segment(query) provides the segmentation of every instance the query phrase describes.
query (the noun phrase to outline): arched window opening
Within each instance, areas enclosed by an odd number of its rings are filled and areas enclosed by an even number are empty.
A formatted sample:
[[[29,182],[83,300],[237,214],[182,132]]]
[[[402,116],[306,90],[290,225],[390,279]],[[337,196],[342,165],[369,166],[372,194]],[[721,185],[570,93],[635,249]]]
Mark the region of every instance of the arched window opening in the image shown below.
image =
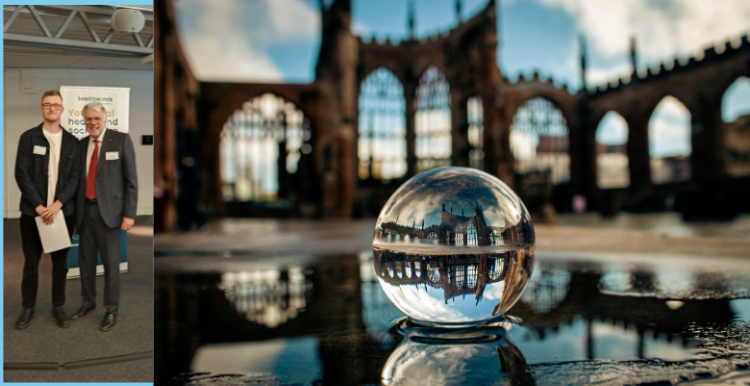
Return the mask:
[[[362,85],[359,100],[359,138],[358,142],[359,178],[363,180],[370,178],[382,180],[389,180],[401,177],[406,173],[405,109],[405,103],[403,87],[394,74],[384,68],[378,68],[366,78]]]
[[[468,141],[471,148],[469,155],[469,166],[475,168],[482,170],[483,166],[484,153],[483,150],[483,111],[482,100],[480,96],[475,96],[468,99],[467,104],[468,137]]]
[[[654,184],[662,184],[689,180],[691,176],[689,157],[691,150],[691,115],[688,109],[678,100],[671,96],[667,96],[662,99],[653,112],[648,124],[649,148],[651,171],[651,179]]]
[[[430,66],[420,79],[416,92],[418,103],[415,119],[417,173],[439,167],[450,166],[451,162],[451,119],[449,86],[443,74],[436,67]]]
[[[725,92],[722,98],[721,112],[723,121],[726,123],[735,122],[739,117],[750,115],[750,78],[743,76],[734,81]]]
[[[746,77],[740,77],[732,83],[725,93],[722,98],[722,118],[725,124],[724,136],[726,164],[727,174],[733,177],[742,177],[750,175],[750,78]]]
[[[427,272],[429,280],[433,283],[438,283],[440,280],[441,275],[440,274],[440,270],[438,265],[428,264]]]
[[[476,227],[474,223],[472,223],[468,225],[467,230],[467,245],[478,245],[478,238],[477,231]]]
[[[494,258],[492,262],[490,263],[490,267],[489,276],[491,280],[496,280],[501,277],[503,270],[504,266],[504,262],[503,258]]]
[[[629,164],[626,148],[628,137],[628,128],[627,123],[623,117],[614,111],[606,112],[596,131],[597,176],[597,184],[600,189],[608,189],[625,188],[630,185]]]
[[[472,289],[476,287],[477,281],[477,265],[473,264],[471,264],[467,266],[467,288]]]
[[[455,280],[456,288],[460,289],[465,285],[466,281],[465,279],[466,275],[465,265],[458,265],[454,267],[452,267],[456,270],[454,272],[455,276]]]
[[[568,129],[566,121],[561,112],[552,102],[544,98],[538,97],[530,100],[520,107],[513,120],[510,136],[510,142],[511,150],[515,158],[515,169],[517,173],[525,174],[537,172],[549,172],[551,183],[556,184],[568,182],[570,178],[570,159],[568,151]]]
[[[226,122],[220,135],[220,169],[225,201],[271,201],[279,198],[280,189],[288,188],[288,175],[296,173],[301,154],[309,154],[312,150],[310,124],[301,111],[290,102],[273,94],[265,94],[244,103]]]

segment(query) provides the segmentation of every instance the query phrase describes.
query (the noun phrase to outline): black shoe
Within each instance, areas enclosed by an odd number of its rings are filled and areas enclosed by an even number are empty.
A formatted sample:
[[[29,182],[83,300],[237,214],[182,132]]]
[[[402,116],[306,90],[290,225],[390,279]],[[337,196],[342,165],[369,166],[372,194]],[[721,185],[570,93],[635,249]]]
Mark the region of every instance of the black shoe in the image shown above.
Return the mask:
[[[24,308],[23,312],[17,320],[16,325],[16,329],[21,330],[27,328],[34,317],[35,316],[35,312],[34,308]]]
[[[62,328],[70,328],[70,318],[67,314],[62,306],[55,306],[52,311],[52,315],[55,319],[58,326]]]
[[[108,312],[105,315],[104,319],[102,321],[100,328],[101,331],[108,331],[114,328],[115,327],[116,319],[116,315],[112,313]]]
[[[91,313],[95,312],[96,308],[86,308],[85,306],[81,306],[72,316],[71,318],[74,320],[81,319],[87,315]]]

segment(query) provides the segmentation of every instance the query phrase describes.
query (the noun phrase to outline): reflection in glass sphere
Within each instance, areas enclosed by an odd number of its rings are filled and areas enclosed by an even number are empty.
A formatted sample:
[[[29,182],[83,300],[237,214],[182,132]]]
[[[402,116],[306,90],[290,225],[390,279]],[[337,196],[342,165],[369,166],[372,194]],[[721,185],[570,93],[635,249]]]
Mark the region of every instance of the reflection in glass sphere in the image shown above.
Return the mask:
[[[469,331],[457,329],[448,333],[427,327],[408,327],[403,330],[404,338],[388,359],[382,371],[382,381],[384,385],[478,385],[535,385],[533,376],[529,373],[525,359],[520,351],[507,337],[506,331],[501,327],[483,327],[473,328]]]
[[[374,257],[373,262],[378,279],[385,293],[396,306],[413,320],[421,324],[448,327],[476,326],[496,321],[518,300],[529,281],[534,264],[534,231],[528,212],[518,196],[500,180],[479,170],[459,167],[446,167],[425,172],[409,180],[394,193],[385,205],[377,221],[373,242]]]

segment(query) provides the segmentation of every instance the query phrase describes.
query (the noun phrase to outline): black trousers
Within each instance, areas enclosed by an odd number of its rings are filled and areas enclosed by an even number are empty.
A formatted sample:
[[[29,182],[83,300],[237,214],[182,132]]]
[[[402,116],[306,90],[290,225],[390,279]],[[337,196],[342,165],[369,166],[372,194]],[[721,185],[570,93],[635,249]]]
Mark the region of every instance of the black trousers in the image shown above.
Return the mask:
[[[107,312],[118,314],[120,293],[120,266],[122,235],[121,227],[109,228],[104,221],[97,205],[87,202],[84,208],[84,217],[79,233],[80,237],[79,250],[79,260],[81,276],[83,305],[88,308],[96,308],[96,273],[97,251],[101,254],[104,271],[104,291],[103,302]]]
[[[43,254],[43,249],[37,226],[33,216],[22,215],[20,221],[22,245],[25,259],[23,272],[22,285],[22,306],[25,308],[34,308],[36,304],[37,291],[38,287],[38,267]],[[52,278],[52,302],[53,306],[61,306],[65,304],[65,290],[67,271],[68,273],[67,262],[68,248],[51,253],[53,267]],[[72,235],[74,223],[74,215],[64,217],[68,229],[69,235]]]

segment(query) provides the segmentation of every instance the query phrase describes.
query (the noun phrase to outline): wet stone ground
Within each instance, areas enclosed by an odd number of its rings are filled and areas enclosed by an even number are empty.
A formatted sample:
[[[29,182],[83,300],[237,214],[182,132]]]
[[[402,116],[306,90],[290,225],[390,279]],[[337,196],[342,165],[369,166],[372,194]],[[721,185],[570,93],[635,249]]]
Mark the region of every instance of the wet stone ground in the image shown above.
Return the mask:
[[[627,245],[616,249],[597,247],[596,231],[586,233],[587,240],[570,241],[570,229],[559,231],[540,229],[536,265],[528,288],[503,321],[488,327],[441,332],[409,323],[382,291],[367,246],[367,224],[342,226],[298,225],[271,223],[276,228],[254,245],[239,237],[248,227],[259,230],[270,223],[223,224],[224,231],[192,235],[156,240],[155,287],[155,380],[157,384],[190,385],[258,384],[263,385],[337,385],[420,384],[599,385],[750,384],[750,262],[742,256],[746,239],[725,240],[721,255],[711,254],[711,248],[692,247],[679,254],[667,254],[697,239],[667,239],[658,234],[628,233],[635,248],[658,242],[662,249],[650,255]],[[328,239],[317,237],[318,232],[337,235]],[[287,238],[295,242],[264,245]],[[549,244],[563,246],[558,249],[543,247]],[[307,248],[297,247],[308,238]]]
[[[460,338],[413,340],[420,327],[403,323],[403,314],[390,303],[379,285],[367,253],[356,255],[324,256],[305,266],[274,267],[271,259],[233,264],[242,269],[223,272],[156,272],[157,381],[178,384],[246,383],[289,384],[379,384],[392,375],[392,384],[523,384],[556,385],[593,384],[603,385],[668,384],[715,378],[726,374],[747,371],[750,364],[750,299],[745,298],[750,287],[750,271],[743,260],[730,260],[709,270],[699,259],[682,259],[680,266],[657,263],[626,264],[608,260],[539,255],[532,281],[520,301],[507,313],[513,317],[501,323],[494,335],[502,338],[473,341]]]

